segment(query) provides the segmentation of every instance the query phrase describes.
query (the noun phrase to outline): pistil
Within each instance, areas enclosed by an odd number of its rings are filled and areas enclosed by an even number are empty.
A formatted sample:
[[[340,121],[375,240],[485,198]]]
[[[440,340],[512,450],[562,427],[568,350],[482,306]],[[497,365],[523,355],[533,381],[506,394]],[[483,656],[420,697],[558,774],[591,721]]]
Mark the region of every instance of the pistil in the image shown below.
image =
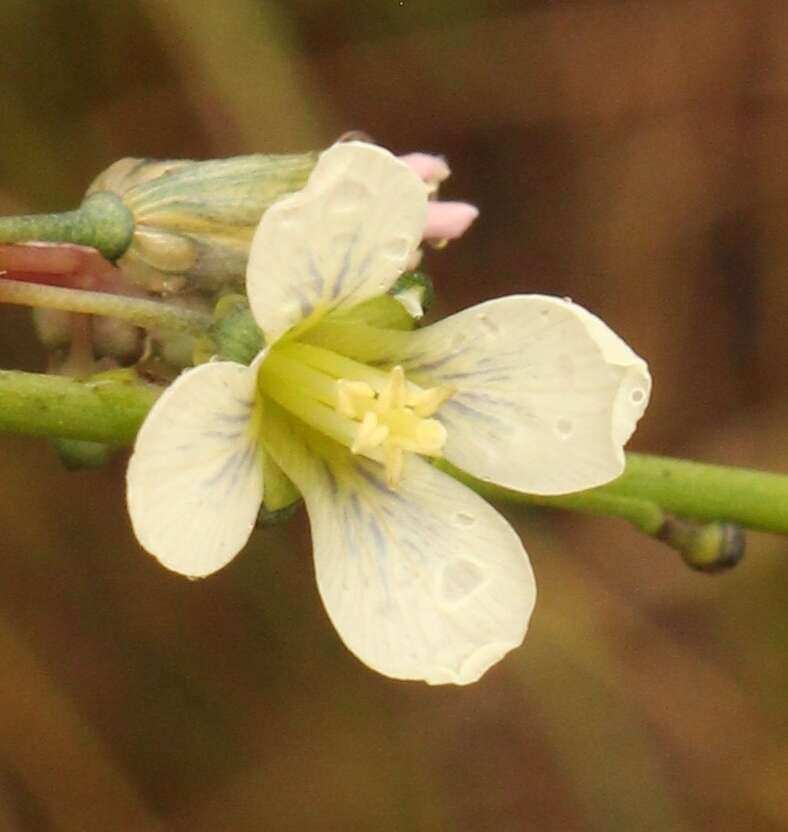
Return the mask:
[[[408,394],[404,369],[396,365],[390,372],[386,385],[377,393],[363,382],[338,380],[337,412],[360,423],[351,449],[353,453],[367,453],[381,447],[387,482],[394,489],[399,481],[403,465],[404,451],[429,456],[439,456],[446,441],[446,429],[438,420],[429,418],[453,392],[448,388],[433,388]]]
[[[261,367],[259,381],[261,391],[307,424],[346,446],[355,454],[361,454],[383,463],[389,487],[394,488],[399,484],[405,452],[439,457],[446,442],[446,428],[436,419],[430,418],[453,393],[452,387],[444,386],[424,389],[407,380],[403,367],[397,365],[388,372],[362,364],[321,348],[291,342],[272,350]]]

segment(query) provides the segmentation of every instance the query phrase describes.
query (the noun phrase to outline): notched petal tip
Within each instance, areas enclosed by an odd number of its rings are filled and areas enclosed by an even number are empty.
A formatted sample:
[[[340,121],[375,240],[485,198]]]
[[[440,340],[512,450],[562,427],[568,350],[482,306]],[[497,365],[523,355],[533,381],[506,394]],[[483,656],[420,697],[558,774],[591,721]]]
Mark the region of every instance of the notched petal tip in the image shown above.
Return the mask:
[[[432,686],[451,684],[462,686],[472,684],[478,681],[495,665],[499,662],[510,652],[522,644],[523,638],[518,641],[493,641],[478,648],[469,655],[455,668],[447,667],[439,669],[424,680]]]
[[[651,386],[651,377],[645,362],[640,361],[626,368],[614,405],[611,428],[614,443],[621,447],[623,456],[623,448],[631,437],[650,400]]]
[[[624,457],[623,448],[632,435],[650,400],[652,379],[646,362],[632,350],[630,346],[598,317],[584,308],[571,303],[574,313],[578,315],[610,366],[620,368],[622,372],[619,386],[613,407],[611,422],[611,434],[614,443],[620,447],[620,456],[623,470]]]
[[[562,494],[594,487],[614,479],[624,469],[623,447],[647,404],[651,384],[646,365],[626,344],[595,316],[573,303],[548,296],[524,295],[494,299],[409,334],[401,360],[406,370],[420,383],[452,385],[454,395],[440,407],[439,416],[448,433],[444,456],[457,467],[481,479],[524,492],[538,494]]]

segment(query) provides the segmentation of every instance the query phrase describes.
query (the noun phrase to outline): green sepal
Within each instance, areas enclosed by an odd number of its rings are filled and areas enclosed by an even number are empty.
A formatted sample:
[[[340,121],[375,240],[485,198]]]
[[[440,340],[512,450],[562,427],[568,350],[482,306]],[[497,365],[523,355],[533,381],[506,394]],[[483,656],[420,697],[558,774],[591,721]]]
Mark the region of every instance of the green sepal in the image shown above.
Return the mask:
[[[414,293],[422,311],[421,315],[414,316],[418,320],[429,311],[434,299],[434,287],[432,279],[426,273],[419,271],[405,271],[398,279],[388,293],[396,298],[400,299],[400,303],[404,305],[403,300],[404,296],[409,293]]]
[[[410,330],[415,327],[416,322],[408,313],[402,304],[395,299],[393,295],[387,294],[375,297],[361,303],[346,312],[343,312],[330,316],[329,323],[333,321],[348,325],[361,324],[382,329]],[[321,321],[316,327],[320,327],[323,322]]]
[[[299,506],[299,501],[296,501],[281,509],[273,511],[269,511],[265,506],[265,504],[261,505],[256,521],[256,526],[260,528],[264,528],[282,524],[289,521],[295,514]]]
[[[214,313],[215,321],[207,335],[195,341],[193,360],[195,364],[202,363],[215,357],[248,365],[264,346],[265,340],[251,313],[247,299],[243,295],[231,294],[221,298],[217,304]]]
[[[206,161],[177,160],[121,159],[97,177],[87,192],[108,191],[120,197],[134,218],[134,233],[130,243],[118,264],[131,281],[152,292],[172,294],[195,290],[211,292],[242,288],[250,244],[256,227],[264,211],[283,196],[303,188],[317,160],[317,152],[285,155],[253,155]]]
[[[434,296],[433,284],[429,276],[422,272],[406,272],[401,275],[387,294],[376,296],[353,307],[347,311],[332,314],[328,322],[349,325],[359,324],[378,329],[411,330],[416,327],[421,316],[413,316],[408,310],[408,304],[403,303],[401,298],[404,293],[416,290],[418,302],[423,312],[427,311]],[[317,325],[316,330],[321,326],[322,322]]]
[[[267,452],[263,457],[263,474],[264,488],[263,509],[269,514],[276,514],[292,507],[294,511],[295,504],[301,499],[301,494],[293,483],[273,460]]]

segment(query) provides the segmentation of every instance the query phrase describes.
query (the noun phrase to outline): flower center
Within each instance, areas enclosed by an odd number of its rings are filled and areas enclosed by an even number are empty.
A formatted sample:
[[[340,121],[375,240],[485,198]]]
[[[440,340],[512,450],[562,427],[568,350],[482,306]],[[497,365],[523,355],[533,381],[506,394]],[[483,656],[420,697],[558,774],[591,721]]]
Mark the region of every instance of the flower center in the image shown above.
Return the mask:
[[[450,386],[423,388],[407,379],[401,365],[385,372],[316,346],[291,342],[274,348],[261,366],[259,382],[261,391],[312,427],[340,442],[353,452],[376,460],[384,464],[387,483],[393,488],[399,483],[405,453],[410,452],[428,456],[439,456],[446,442],[446,429],[438,420],[431,418],[454,391]]]
[[[396,365],[391,371],[384,387],[379,393],[367,382],[342,379],[337,380],[337,412],[360,423],[350,450],[354,453],[364,453],[376,448],[382,448],[387,481],[391,487],[396,487],[401,475],[404,451],[438,457],[446,441],[446,429],[438,420],[429,418],[452,393],[448,387],[436,387],[415,391],[406,389],[404,369]]]

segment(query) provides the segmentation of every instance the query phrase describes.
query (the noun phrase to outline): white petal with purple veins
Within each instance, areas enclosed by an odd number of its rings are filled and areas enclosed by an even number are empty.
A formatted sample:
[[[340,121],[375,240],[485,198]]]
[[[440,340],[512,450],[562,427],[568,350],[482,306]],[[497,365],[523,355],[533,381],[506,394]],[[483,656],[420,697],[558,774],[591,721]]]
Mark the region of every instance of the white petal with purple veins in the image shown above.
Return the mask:
[[[303,493],[310,519],[318,585],[329,616],[348,648],[371,668],[396,679],[421,679],[433,684],[473,682],[523,640],[535,599],[535,586],[530,565],[519,538],[503,517],[479,496],[414,455],[408,458],[397,490],[387,487],[382,465],[353,455],[343,448],[306,431],[291,431],[282,413],[267,407],[263,427],[273,457]]]
[[[472,307],[433,325],[398,337],[398,359],[411,379],[424,384],[450,384],[456,392],[435,414],[449,432],[443,455],[455,465],[481,479],[526,492],[556,495],[589,488],[609,481],[622,473],[624,462],[623,446],[646,407],[650,391],[650,377],[645,363],[595,316],[570,302],[546,296],[530,295],[500,298]]]
[[[134,531],[139,542],[167,568],[192,577],[206,576],[227,564],[244,545],[253,529],[263,494],[262,455],[257,422],[256,368],[228,362],[205,363],[182,374],[158,399],[139,432],[127,472],[127,501]]]
[[[415,173],[384,149],[360,142],[350,142],[331,146],[321,156],[304,190],[280,201],[266,211],[253,238],[247,272],[247,292],[253,313],[270,346],[292,327],[307,319],[315,320],[332,309],[348,308],[366,299],[385,293],[405,268],[421,240],[427,213],[427,189]]]

